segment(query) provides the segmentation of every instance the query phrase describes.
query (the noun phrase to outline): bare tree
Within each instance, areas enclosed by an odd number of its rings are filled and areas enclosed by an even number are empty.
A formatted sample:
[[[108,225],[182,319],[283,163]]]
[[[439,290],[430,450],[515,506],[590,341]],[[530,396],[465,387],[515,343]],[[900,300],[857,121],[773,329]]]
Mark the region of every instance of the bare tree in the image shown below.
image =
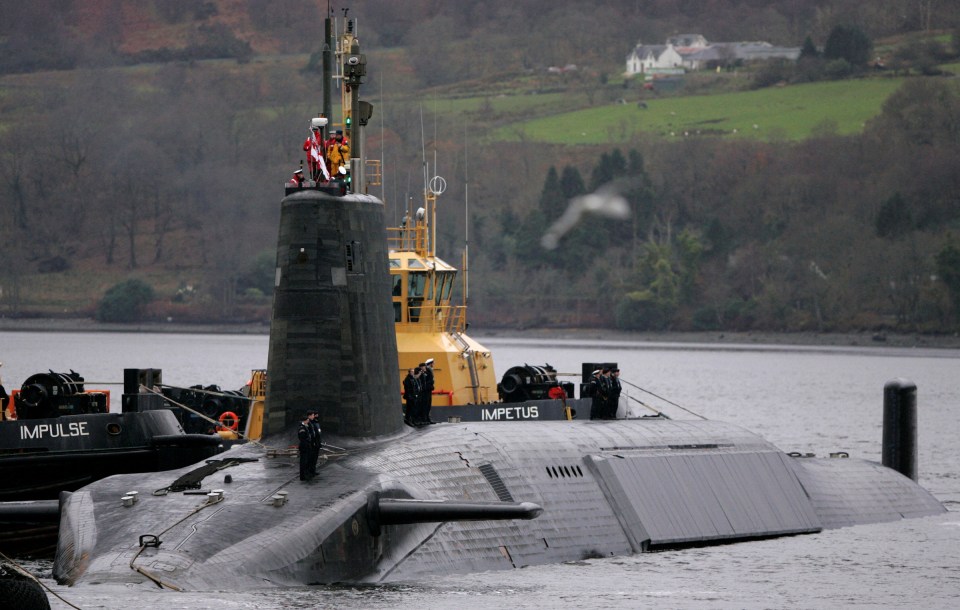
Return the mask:
[[[118,151],[118,156],[112,164],[112,182],[115,188],[113,208],[119,217],[118,221],[126,236],[128,251],[128,266],[132,269],[138,268],[137,249],[137,237],[145,225],[150,214],[162,209],[160,202],[162,198],[162,177],[173,174],[168,161],[157,145],[147,139],[141,138],[130,142]],[[156,226],[166,226],[162,223]]]
[[[0,152],[0,169],[6,189],[5,199],[8,203],[12,212],[13,223],[18,229],[25,230],[29,227],[30,198],[29,187],[31,168],[38,168],[37,153],[34,139],[28,128],[20,126],[12,126],[2,137],[2,152]]]

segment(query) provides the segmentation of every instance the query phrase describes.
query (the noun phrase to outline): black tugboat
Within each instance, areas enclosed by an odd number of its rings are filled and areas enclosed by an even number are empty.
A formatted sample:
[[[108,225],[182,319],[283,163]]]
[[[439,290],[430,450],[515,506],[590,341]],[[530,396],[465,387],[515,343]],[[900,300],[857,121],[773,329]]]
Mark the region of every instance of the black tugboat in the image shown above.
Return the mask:
[[[51,553],[56,541],[59,496],[62,491],[74,491],[94,481],[117,474],[168,470],[195,463],[218,453],[221,443],[220,436],[204,434],[185,434],[176,414],[167,405],[162,397],[144,390],[160,383],[161,372],[156,369],[127,369],[120,412],[110,412],[108,391],[86,390],[84,378],[76,372],[64,373],[51,372],[32,375],[3,403],[0,425],[0,550],[8,554],[44,555]]]

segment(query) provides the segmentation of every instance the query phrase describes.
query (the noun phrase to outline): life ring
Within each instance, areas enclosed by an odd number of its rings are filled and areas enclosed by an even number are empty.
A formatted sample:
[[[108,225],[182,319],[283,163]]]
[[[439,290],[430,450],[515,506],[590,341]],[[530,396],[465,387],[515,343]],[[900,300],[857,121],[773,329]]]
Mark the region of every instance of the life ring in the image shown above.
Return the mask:
[[[239,417],[235,413],[228,411],[221,413],[218,419],[221,429],[229,429],[233,431],[237,431],[239,422]],[[232,421],[228,424],[223,423],[228,417]]]
[[[565,391],[562,387],[558,386],[553,386],[548,391],[548,397],[552,399],[565,399],[567,396]]]

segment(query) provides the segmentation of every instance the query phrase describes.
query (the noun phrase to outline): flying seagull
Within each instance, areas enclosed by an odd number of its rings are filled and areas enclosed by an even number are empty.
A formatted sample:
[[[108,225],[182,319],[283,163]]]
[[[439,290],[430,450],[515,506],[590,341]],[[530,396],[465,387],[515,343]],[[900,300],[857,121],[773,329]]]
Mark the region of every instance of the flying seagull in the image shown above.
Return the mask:
[[[548,250],[555,249],[559,245],[559,240],[577,224],[585,213],[591,213],[615,219],[625,219],[629,217],[629,204],[621,194],[628,187],[638,180],[632,179],[622,179],[609,182],[600,187],[594,192],[572,198],[563,214],[551,225],[541,239],[541,246]]]

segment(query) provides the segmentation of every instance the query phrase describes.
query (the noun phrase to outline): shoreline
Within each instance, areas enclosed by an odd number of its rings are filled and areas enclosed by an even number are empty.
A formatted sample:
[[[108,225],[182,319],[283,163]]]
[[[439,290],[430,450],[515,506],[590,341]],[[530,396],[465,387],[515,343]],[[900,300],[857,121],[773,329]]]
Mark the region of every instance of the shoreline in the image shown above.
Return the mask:
[[[269,324],[256,322],[227,324],[159,322],[125,323],[101,323],[91,318],[0,318],[0,332],[106,332],[151,333],[214,334],[269,334]]]
[[[759,344],[774,345],[905,347],[951,349],[960,349],[960,334],[931,335],[916,333],[892,333],[856,332],[834,333],[800,332],[795,333],[706,331],[674,332],[630,332],[611,329],[556,328],[518,329],[494,328],[475,328],[472,334],[476,337],[542,339],[561,337],[567,339],[622,341],[649,343]],[[145,333],[222,334],[269,334],[269,323],[210,324],[165,323],[159,322],[137,323],[100,323],[90,318],[0,318],[0,332],[112,332]]]
[[[839,332],[835,333],[750,331],[746,332],[718,331],[637,332],[608,329],[527,329],[523,330],[491,329],[487,331],[478,331],[476,335],[488,338],[549,338],[561,335],[566,339],[637,342],[642,343],[682,343],[748,345],[767,345],[857,347],[885,347],[941,349],[960,349],[960,334],[930,335],[914,333]]]

